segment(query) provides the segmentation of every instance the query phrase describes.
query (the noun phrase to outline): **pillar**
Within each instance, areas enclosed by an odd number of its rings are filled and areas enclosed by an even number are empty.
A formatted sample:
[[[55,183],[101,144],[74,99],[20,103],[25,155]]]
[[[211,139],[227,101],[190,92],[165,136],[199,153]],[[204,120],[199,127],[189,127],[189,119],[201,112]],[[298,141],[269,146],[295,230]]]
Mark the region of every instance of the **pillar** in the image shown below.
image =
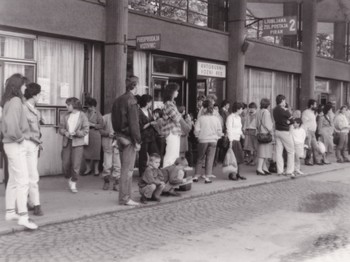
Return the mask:
[[[245,56],[242,50],[242,46],[244,42],[245,36],[245,30],[246,8],[247,4],[246,0],[229,0],[229,22],[228,26],[229,34],[229,57],[227,75],[227,97],[231,102],[236,101],[245,102],[243,97],[244,81]]]
[[[334,58],[337,59],[342,60],[346,60],[346,52],[345,48],[346,44],[346,39],[347,29],[346,22],[335,22],[334,25]]]
[[[107,0],[106,5],[106,33],[105,52],[104,75],[104,112],[110,112],[114,99],[125,92],[126,67],[127,65],[127,50],[126,41],[128,33],[128,0]]]
[[[304,0],[302,7],[302,20],[303,24],[302,33],[302,49],[303,53],[302,62],[301,88],[300,95],[300,105],[301,109],[306,108],[308,100],[314,98],[315,74],[316,50],[317,21],[316,0]]]
[[[298,17],[299,8],[299,4],[296,2],[291,2],[293,3],[287,2],[289,3],[283,3],[283,16],[294,16]],[[285,35],[287,36],[283,36],[284,47],[285,46],[293,48],[298,48],[297,44],[298,40],[298,36],[296,35]]]

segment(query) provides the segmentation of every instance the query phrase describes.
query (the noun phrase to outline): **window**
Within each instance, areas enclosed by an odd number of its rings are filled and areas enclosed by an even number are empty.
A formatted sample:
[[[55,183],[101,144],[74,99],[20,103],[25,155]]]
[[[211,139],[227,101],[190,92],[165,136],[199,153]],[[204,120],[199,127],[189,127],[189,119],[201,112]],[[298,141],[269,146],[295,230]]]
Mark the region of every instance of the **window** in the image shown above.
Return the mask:
[[[0,57],[18,59],[29,60],[33,60],[34,58],[34,38],[28,38],[13,36],[1,35],[0,33]]]
[[[43,37],[39,37],[37,44],[38,61],[37,62],[38,66],[37,81],[42,87],[40,103],[46,105],[53,105],[60,106],[65,105],[66,98],[73,96],[81,98],[83,90],[84,80],[84,43],[67,40],[56,39]]]
[[[129,0],[129,9],[139,11],[148,14],[156,15],[164,17],[205,27],[216,29],[223,31],[227,31],[227,19],[228,5],[227,0]]]
[[[158,74],[164,74],[174,76],[185,76],[185,60],[183,59],[171,57],[157,55],[153,55],[153,73]]]

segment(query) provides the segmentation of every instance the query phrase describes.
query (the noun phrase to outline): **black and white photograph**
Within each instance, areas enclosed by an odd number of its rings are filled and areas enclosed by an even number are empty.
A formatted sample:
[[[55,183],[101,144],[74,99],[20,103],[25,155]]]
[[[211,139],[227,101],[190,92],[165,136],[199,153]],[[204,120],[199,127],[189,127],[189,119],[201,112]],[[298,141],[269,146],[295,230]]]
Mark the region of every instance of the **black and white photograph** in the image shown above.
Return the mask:
[[[348,262],[350,258],[350,0],[0,0],[0,262],[113,262]]]

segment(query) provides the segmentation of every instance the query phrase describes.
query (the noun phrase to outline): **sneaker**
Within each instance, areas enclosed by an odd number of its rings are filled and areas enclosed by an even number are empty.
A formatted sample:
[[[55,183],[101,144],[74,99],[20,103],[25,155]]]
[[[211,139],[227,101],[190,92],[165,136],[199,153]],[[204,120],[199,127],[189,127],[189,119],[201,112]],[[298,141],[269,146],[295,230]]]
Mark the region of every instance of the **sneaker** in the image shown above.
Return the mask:
[[[72,193],[77,193],[78,191],[76,187],[76,182],[75,182],[70,179],[69,178],[68,185],[69,183],[69,187]]]
[[[41,206],[40,205],[36,205],[35,207],[34,205],[34,210],[33,215],[38,216],[43,216],[44,215],[42,209],[41,211]]]
[[[28,216],[20,216],[19,220],[18,221],[18,225],[20,225],[32,230],[34,230],[38,228],[38,227],[34,222],[30,221]]]
[[[206,184],[212,183],[212,181],[208,179],[207,179],[203,182]]]
[[[130,199],[123,205],[130,206],[138,206],[141,204],[137,202],[136,202],[131,199]]]
[[[216,176],[212,174],[211,174],[206,177],[210,178],[216,178]]]
[[[298,170],[297,171],[296,169],[295,174],[300,175],[304,175],[304,173],[302,171]]]
[[[296,175],[295,177],[295,174],[291,174],[291,179],[295,179]]]
[[[20,216],[14,212],[6,212],[5,219],[6,221],[10,221],[17,220],[21,217]]]

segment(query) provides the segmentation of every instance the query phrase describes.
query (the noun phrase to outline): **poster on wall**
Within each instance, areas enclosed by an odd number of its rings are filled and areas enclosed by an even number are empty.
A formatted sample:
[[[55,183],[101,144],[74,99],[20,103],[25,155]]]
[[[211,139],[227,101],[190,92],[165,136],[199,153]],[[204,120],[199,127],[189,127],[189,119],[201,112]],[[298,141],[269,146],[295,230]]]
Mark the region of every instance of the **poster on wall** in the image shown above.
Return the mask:
[[[69,83],[60,83],[60,97],[63,98],[69,98],[70,96]]]
[[[40,97],[38,103],[43,104],[50,104],[50,84],[51,86],[50,79],[48,78],[38,78],[37,82],[41,87]]]

